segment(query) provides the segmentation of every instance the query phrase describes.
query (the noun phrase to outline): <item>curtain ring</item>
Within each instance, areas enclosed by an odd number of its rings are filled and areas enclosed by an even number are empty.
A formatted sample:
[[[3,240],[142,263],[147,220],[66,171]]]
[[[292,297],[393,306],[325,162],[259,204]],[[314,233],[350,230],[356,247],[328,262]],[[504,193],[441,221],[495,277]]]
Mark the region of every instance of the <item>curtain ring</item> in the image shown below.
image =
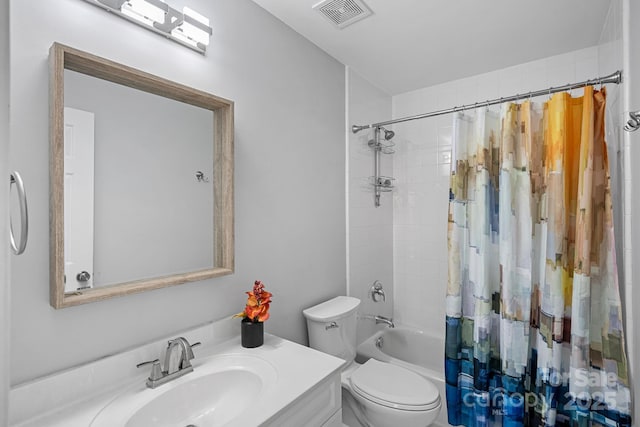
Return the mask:
[[[573,84],[572,82],[570,90],[571,94],[572,98],[573,96],[573,90],[580,88],[581,87],[577,84]]]

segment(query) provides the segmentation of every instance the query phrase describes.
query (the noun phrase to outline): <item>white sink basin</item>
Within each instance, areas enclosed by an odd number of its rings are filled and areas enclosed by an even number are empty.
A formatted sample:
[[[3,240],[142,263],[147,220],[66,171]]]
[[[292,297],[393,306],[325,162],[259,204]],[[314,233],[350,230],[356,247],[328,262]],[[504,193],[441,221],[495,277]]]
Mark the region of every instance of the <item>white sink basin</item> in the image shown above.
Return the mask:
[[[189,426],[202,427],[215,427],[228,425],[259,399],[277,380],[277,372],[271,364],[262,359],[248,355],[234,354],[226,354],[193,361],[195,371],[154,389],[146,388],[143,381],[120,394],[100,411],[91,423],[91,427],[185,427]]]

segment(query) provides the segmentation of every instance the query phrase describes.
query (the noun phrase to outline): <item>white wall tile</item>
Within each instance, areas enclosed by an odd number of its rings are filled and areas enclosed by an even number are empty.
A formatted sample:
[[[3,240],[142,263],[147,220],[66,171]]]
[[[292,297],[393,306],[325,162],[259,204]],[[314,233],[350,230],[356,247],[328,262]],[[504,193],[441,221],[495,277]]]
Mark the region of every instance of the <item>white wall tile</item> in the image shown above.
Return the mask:
[[[583,81],[587,80],[592,79],[599,76],[598,65],[598,59],[595,55],[591,57],[587,57],[576,61],[575,66],[575,81]]]
[[[506,97],[526,91],[523,87],[525,80],[525,66],[518,66],[516,67],[511,67],[497,71],[499,78],[499,97]]]
[[[573,53],[556,56],[546,59],[546,63],[548,71],[549,85],[554,86],[559,86],[575,82],[575,62]]]
[[[381,207],[374,207],[374,193],[370,178],[374,173],[374,152],[368,145],[368,141],[374,137],[373,130],[364,130],[357,134],[351,134],[349,139],[348,210],[349,214],[348,254],[348,295],[361,299],[360,314],[378,314],[393,317],[393,213],[394,193],[385,193],[381,194]],[[367,82],[354,72],[349,70],[349,117],[351,124],[365,124],[388,120],[392,114],[392,98]],[[401,113],[410,115],[419,108],[423,96],[419,93],[408,93],[398,97],[395,102],[400,105]],[[379,280],[383,283],[387,297],[385,303],[374,303],[369,296],[369,290],[374,280]],[[358,324],[358,338],[359,342],[371,335],[376,328],[373,321],[361,318]],[[380,174],[394,177],[394,155],[383,155],[380,159]],[[422,127],[418,123],[415,132],[419,132]],[[403,164],[402,170],[408,170]]]
[[[460,106],[464,105],[471,104],[478,102],[478,76],[473,76],[475,77],[471,77],[459,80],[456,85],[455,92],[456,93],[455,104],[456,106]]]
[[[437,93],[432,87],[429,87],[417,90],[422,94],[422,101],[421,110],[417,114],[425,113],[426,112],[433,111],[437,109],[438,102]]]
[[[494,72],[481,74],[477,78],[478,87],[477,90],[477,94],[478,98],[475,102],[481,103],[483,101],[494,99],[499,97],[499,75]]]
[[[527,66],[524,71],[523,92],[541,90],[547,88],[551,85],[548,74],[547,66],[544,61],[537,61],[526,64]]]
[[[421,91],[412,91],[397,96],[395,100],[393,100],[393,108],[394,114],[398,114],[400,117],[407,116],[415,115],[421,113],[422,103],[422,95]]]

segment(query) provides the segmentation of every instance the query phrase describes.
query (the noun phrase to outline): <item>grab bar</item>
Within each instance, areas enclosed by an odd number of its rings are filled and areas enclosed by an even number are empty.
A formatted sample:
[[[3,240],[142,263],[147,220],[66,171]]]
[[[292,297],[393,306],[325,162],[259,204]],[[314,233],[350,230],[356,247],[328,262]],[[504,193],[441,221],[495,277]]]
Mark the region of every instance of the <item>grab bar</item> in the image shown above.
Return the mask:
[[[12,221],[10,221],[10,241],[12,250],[14,254],[19,255],[23,253],[26,247],[28,236],[28,213],[26,195],[24,187],[24,184],[20,175],[17,171],[10,174],[10,186],[15,183],[20,205],[21,229],[19,245],[16,245],[13,229]]]

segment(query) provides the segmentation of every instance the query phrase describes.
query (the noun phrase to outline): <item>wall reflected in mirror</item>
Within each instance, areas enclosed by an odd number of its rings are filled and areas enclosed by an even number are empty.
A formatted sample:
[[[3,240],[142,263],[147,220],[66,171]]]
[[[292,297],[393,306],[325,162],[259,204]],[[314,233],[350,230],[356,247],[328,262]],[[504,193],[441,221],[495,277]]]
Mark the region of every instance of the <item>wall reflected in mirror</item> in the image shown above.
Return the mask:
[[[213,173],[213,121],[211,111],[66,69],[64,73],[65,135],[65,292],[209,268],[213,268],[213,184],[197,177],[198,171],[209,178]]]

